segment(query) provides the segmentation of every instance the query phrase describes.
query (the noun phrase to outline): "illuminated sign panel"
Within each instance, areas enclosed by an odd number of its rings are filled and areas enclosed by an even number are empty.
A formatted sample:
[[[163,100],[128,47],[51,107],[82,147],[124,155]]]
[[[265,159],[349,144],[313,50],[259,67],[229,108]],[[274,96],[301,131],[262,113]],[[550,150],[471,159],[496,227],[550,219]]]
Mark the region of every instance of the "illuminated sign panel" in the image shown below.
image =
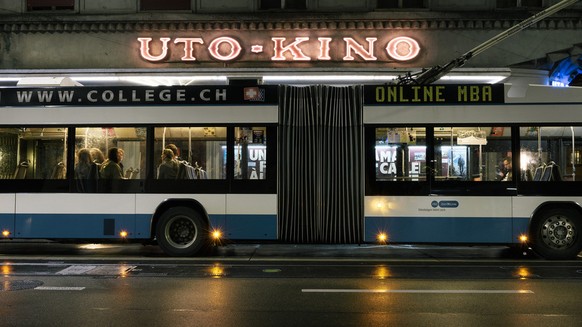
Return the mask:
[[[153,87],[140,86],[106,87],[80,87],[4,88],[0,89],[0,107],[7,106],[130,106],[173,105],[270,105],[278,103],[278,91],[277,86],[269,85],[259,86],[175,86]]]
[[[295,35],[289,32],[271,33],[260,33],[260,37],[244,35],[239,32],[238,35],[213,35],[203,34],[177,37],[165,36],[142,36],[137,38],[140,59],[153,63],[192,62],[261,62],[265,63],[274,62],[390,62],[403,63],[414,60],[420,53],[421,47],[417,41],[411,37],[394,35],[387,33],[380,35],[349,35],[344,33],[329,35],[316,35],[310,32],[303,35]]]
[[[117,106],[136,105],[193,105],[242,104],[255,105],[278,104],[278,87],[274,85],[246,86],[191,86],[161,86],[157,87],[137,86],[102,87],[38,87],[34,88],[10,87],[0,89],[0,106],[92,106],[113,105]],[[443,85],[403,86],[386,84],[384,85],[364,85],[364,104],[380,106],[393,105],[422,105],[429,104],[433,105],[463,103],[471,104],[504,103],[504,84],[464,85]]]
[[[411,105],[465,103],[477,104],[488,103],[504,103],[504,84],[466,85],[450,85],[395,85],[365,86],[364,91],[365,105]]]

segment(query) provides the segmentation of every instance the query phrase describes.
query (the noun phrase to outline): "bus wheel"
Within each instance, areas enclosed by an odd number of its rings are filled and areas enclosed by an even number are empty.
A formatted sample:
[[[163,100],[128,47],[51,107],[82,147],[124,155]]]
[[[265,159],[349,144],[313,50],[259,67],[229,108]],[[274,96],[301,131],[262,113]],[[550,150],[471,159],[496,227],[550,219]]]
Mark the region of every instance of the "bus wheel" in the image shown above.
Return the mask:
[[[531,228],[532,247],[534,251],[543,257],[549,259],[575,259],[582,249],[582,219],[577,211],[567,208],[554,208],[542,212],[540,216],[534,218]]]
[[[165,253],[171,256],[191,256],[197,253],[202,247],[205,240],[203,229],[204,224],[200,215],[195,211],[189,208],[183,207],[176,207],[170,209],[163,213],[157,225],[156,232],[156,237],[159,245]]]

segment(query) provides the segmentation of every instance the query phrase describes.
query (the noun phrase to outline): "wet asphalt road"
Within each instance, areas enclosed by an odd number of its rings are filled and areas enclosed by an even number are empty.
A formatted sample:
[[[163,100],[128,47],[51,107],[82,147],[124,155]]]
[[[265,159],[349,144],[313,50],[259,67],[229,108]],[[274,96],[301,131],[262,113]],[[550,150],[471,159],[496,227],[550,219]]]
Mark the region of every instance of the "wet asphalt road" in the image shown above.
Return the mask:
[[[154,246],[103,244],[68,245],[48,243],[0,243],[0,268],[3,275],[0,284],[0,315],[3,326],[449,326],[510,326],[514,325],[543,326],[578,326],[582,324],[582,259],[567,261],[546,261],[531,254],[517,255],[502,247],[458,247],[422,246],[233,244],[217,248],[211,254],[193,258],[169,258]]]

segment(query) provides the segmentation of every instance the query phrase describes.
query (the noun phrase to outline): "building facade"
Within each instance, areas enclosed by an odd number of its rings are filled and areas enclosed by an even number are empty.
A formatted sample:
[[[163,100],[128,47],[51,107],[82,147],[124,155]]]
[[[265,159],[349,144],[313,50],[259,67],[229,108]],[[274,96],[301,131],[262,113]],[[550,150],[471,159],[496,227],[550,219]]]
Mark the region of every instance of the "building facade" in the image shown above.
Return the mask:
[[[276,76],[320,75],[324,84],[328,75],[347,74],[375,82],[449,62],[489,39],[559,1],[543,0],[473,0],[460,3],[448,0],[244,0],[237,1],[222,0],[0,0],[0,77],[7,86],[21,78],[34,76],[71,77],[84,85],[99,77],[157,75],[178,77],[177,81],[151,81],[147,83],[185,83],[178,78],[198,77],[205,83],[224,83],[236,79],[262,80],[265,76],[279,82]],[[542,20],[466,62],[462,69],[455,70],[452,75],[477,76],[499,76],[495,81],[548,83],[550,77],[566,85],[577,82],[581,59],[582,4],[577,3]]]

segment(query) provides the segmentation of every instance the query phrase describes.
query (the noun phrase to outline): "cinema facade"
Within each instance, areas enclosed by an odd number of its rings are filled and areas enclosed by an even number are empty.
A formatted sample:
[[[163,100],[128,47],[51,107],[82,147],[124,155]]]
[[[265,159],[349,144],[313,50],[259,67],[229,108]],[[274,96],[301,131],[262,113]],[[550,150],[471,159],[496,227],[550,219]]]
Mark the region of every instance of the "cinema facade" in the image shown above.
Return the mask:
[[[214,7],[206,1],[190,1],[178,10],[156,10],[144,1],[101,1],[99,6],[86,0],[51,1],[23,0],[19,1],[0,1],[0,80],[2,85],[27,84],[24,78],[32,84],[39,83],[39,77],[65,77],[83,85],[140,83],[148,85],[193,83],[198,84],[225,84],[243,80],[269,84],[293,83],[305,79],[310,83],[388,83],[398,76],[449,62],[542,9],[522,7],[500,9],[486,1],[470,1],[458,8],[443,1],[421,1],[421,8],[380,10],[380,0],[375,6],[367,2],[340,2],[335,7],[323,0],[306,2],[304,10],[262,10],[264,3],[250,1],[247,7],[234,8],[230,13],[227,6]],[[460,69],[456,69],[443,81],[489,83],[501,82],[576,85],[580,62],[580,31],[582,27],[582,8],[577,4],[539,22],[470,60]]]

